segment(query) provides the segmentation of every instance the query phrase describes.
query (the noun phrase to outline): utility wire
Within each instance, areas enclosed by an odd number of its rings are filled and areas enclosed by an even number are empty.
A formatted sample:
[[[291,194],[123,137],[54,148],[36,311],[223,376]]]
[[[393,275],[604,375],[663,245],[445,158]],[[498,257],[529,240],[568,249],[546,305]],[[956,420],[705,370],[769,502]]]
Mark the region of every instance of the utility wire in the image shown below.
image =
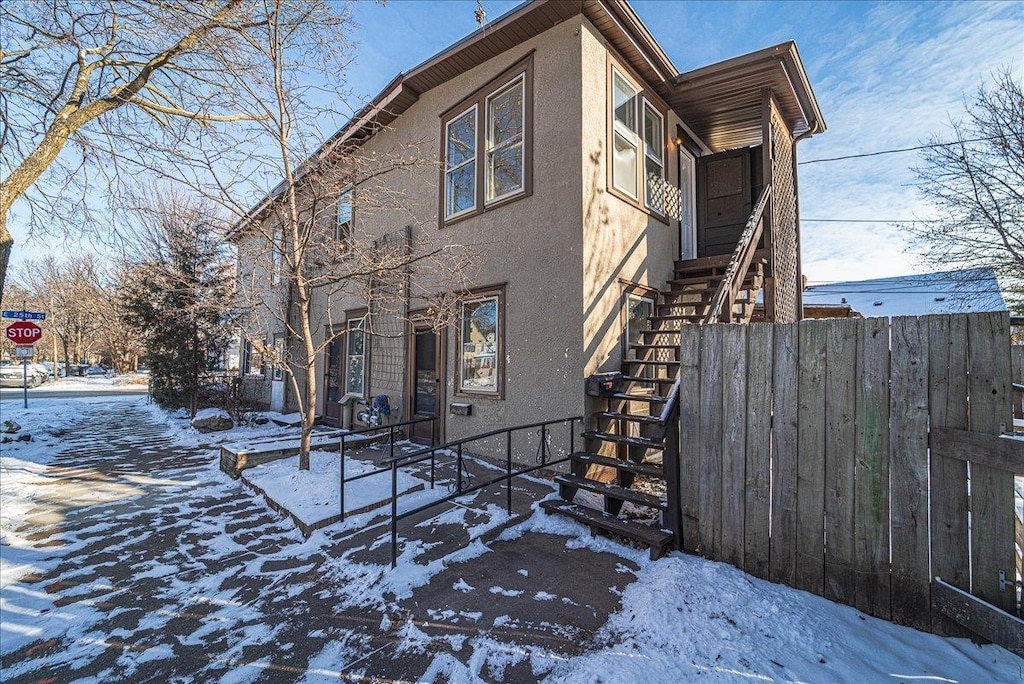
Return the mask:
[[[1002,136],[987,137],[956,141],[944,143],[934,143],[911,147],[885,150],[834,157],[809,160],[798,162],[798,165],[804,165],[816,163],[862,158],[890,154],[907,152],[939,147],[946,147],[969,143],[988,141],[1001,138]]]
[[[805,218],[801,217],[800,222],[815,223],[937,223],[943,220],[940,218]]]

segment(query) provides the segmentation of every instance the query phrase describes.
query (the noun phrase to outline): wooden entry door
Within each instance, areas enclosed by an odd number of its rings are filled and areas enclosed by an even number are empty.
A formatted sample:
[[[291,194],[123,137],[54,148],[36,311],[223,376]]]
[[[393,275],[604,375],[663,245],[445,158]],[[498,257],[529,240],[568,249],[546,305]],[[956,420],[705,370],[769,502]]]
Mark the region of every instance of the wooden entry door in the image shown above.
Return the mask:
[[[443,368],[443,337],[437,332],[427,326],[416,325],[410,338],[409,347],[410,371],[410,385],[408,395],[408,412],[409,420],[428,417],[440,416],[444,401],[442,388]],[[438,420],[435,435],[431,422],[424,422],[412,426],[410,437],[415,442],[430,443],[432,439],[440,439],[441,424]]]
[[[326,351],[324,367],[324,422],[330,425],[338,426],[342,424],[341,406],[339,402],[344,394],[341,381],[342,355],[343,343],[346,338],[342,335],[334,338],[330,343]]]

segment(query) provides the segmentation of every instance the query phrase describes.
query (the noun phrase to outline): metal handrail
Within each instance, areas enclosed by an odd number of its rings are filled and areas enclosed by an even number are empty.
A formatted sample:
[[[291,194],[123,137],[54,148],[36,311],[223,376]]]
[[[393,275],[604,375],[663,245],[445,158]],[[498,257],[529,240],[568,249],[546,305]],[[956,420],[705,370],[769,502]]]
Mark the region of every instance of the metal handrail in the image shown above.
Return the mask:
[[[720,317],[724,304],[728,299],[730,316],[732,305],[749,268],[763,229],[763,214],[772,193],[772,185],[766,185],[749,217],[728,265],[703,322],[707,324],[715,321]]]
[[[575,450],[575,429],[577,421],[583,422],[583,415],[558,419],[499,429],[452,441],[440,446],[432,446],[409,455],[389,458],[392,477],[391,518],[390,536],[392,569],[397,566],[397,525],[399,521],[455,499],[502,482],[507,482],[507,512],[512,513],[512,478],[568,461]],[[399,464],[410,465],[431,459],[431,486],[434,486],[434,458],[438,451],[451,451],[454,447],[456,451],[456,490],[446,496],[410,509],[399,514],[397,508],[398,495],[397,478]],[[512,471],[512,432],[541,428],[541,441],[545,440],[550,425],[569,424],[569,455],[553,460],[542,459],[540,463],[517,471]],[[506,435],[506,472],[497,478],[463,488],[463,447],[467,443],[501,435]]]
[[[389,448],[389,460],[394,458],[394,432],[396,428],[406,427],[431,421],[431,444],[433,445],[436,433],[436,423],[438,416],[434,415],[382,426],[373,427],[355,431],[342,432],[339,448],[340,474],[340,520],[345,521],[345,484],[352,482],[384,472],[388,471],[389,467],[379,468],[346,478],[345,473],[345,437],[349,436],[379,432],[386,428],[388,432]]]

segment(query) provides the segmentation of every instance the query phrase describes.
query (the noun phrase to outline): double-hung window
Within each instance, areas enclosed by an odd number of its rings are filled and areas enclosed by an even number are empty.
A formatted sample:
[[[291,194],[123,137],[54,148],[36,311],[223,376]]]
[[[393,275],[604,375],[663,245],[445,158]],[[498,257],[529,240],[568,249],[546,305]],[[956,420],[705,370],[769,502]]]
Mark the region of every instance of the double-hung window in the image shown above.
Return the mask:
[[[527,57],[442,116],[443,156],[441,203],[442,223],[481,213],[492,207],[531,194],[532,57]]]
[[[365,396],[365,386],[366,366],[365,362],[366,346],[365,317],[347,321],[346,340],[345,385],[345,393],[360,396]]]
[[[643,93],[641,89],[620,70],[612,65],[611,72],[610,114],[611,124],[611,186],[622,196],[659,214],[666,215],[664,185],[665,173],[665,130],[664,116]]]

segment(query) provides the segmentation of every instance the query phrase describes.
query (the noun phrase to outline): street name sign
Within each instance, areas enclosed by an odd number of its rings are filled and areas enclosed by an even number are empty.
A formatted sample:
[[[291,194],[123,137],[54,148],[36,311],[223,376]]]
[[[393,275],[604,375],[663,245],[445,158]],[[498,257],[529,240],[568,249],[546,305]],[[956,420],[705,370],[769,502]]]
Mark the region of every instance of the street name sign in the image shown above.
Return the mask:
[[[23,320],[45,320],[46,316],[45,312],[21,311],[10,311],[4,310],[2,313],[2,318],[7,318]]]
[[[9,325],[6,329],[6,337],[17,344],[26,345],[32,345],[42,337],[42,330],[39,326],[32,322],[23,320]]]
[[[34,346],[19,346],[21,345],[15,347],[15,358],[20,359],[31,359],[34,354]]]

